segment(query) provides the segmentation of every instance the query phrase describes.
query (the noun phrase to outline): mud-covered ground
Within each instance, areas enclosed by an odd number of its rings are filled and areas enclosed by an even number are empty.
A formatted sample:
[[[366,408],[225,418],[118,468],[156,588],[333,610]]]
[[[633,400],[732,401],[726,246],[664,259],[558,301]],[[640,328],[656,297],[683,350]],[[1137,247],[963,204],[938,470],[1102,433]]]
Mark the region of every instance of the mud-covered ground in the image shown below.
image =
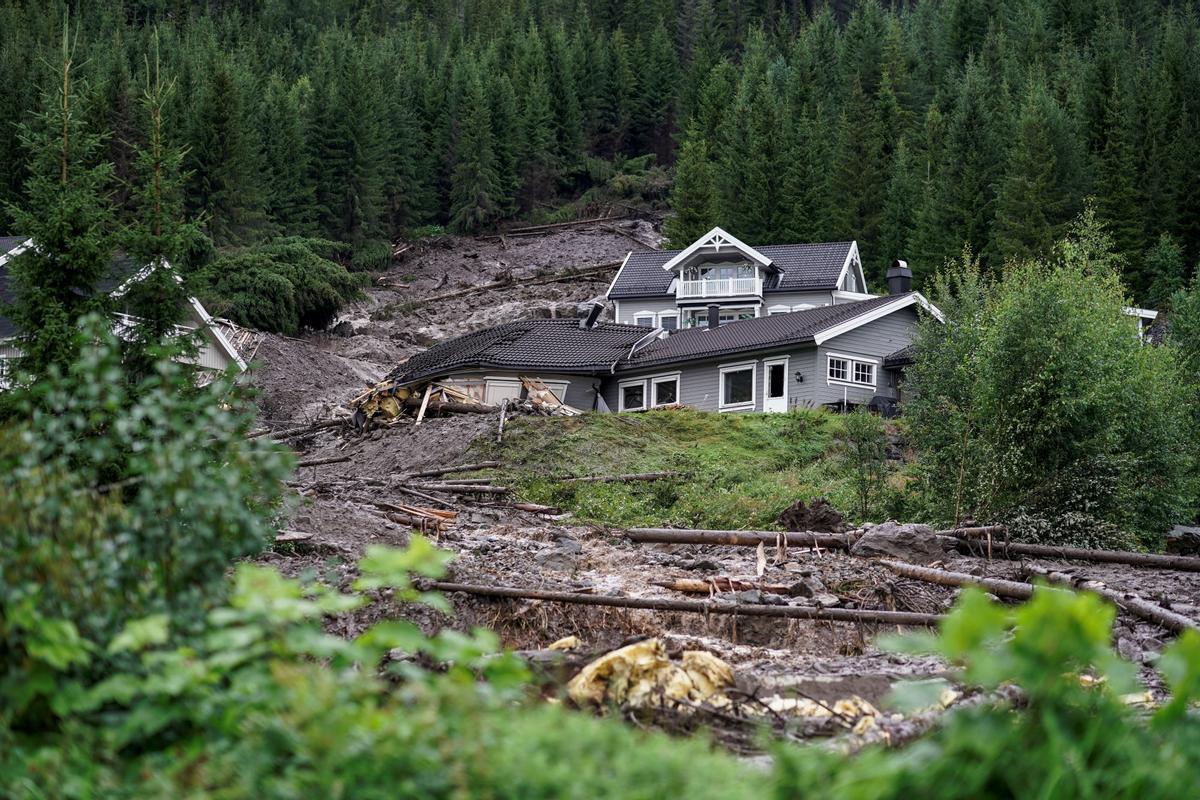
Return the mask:
[[[578,305],[602,295],[616,269],[593,280],[526,286],[519,281],[570,268],[621,260],[634,244],[625,236],[594,228],[503,242],[449,237],[412,248],[343,317],[336,331],[297,339],[268,335],[259,348],[255,376],[264,425],[279,430],[344,413],[344,403],[408,356],[435,341],[500,322],[530,317],[575,316]],[[884,653],[873,644],[876,635],[897,630],[869,625],[572,606],[529,600],[499,600],[453,594],[456,616],[452,621],[426,610],[380,602],[330,622],[331,631],[352,637],[377,619],[404,614],[427,627],[484,625],[496,631],[509,648],[536,651],[565,636],[577,636],[587,647],[602,651],[638,637],[661,636],[670,648],[706,649],[729,662],[742,680],[776,692],[789,689],[828,703],[854,694],[878,705],[896,680],[942,675],[948,667],[936,658]],[[313,534],[297,545],[281,545],[261,558],[290,575],[311,574],[347,589],[354,577],[354,562],[370,544],[404,545],[410,529],[387,519],[373,502],[427,504],[393,488],[398,479],[412,471],[465,462],[473,440],[496,433],[496,414],[427,419],[420,427],[407,422],[362,433],[334,428],[287,442],[306,458],[348,456],[347,462],[300,469],[293,482],[294,506],[284,527]],[[436,536],[439,545],[454,552],[450,581],[643,597],[685,598],[652,582],[719,576],[755,580],[756,554],[753,548],[634,544],[615,531],[464,500],[454,525]],[[952,603],[956,590],[899,578],[876,563],[836,552],[790,551],[780,564],[771,559],[762,578],[768,583],[816,582],[843,607],[942,612]],[[1200,618],[1200,574],[1089,564],[1075,566],[1077,572]],[[1146,665],[1170,637],[1158,627],[1121,615],[1114,642],[1124,656]],[[951,557],[945,568],[980,575],[1021,579],[1020,562]],[[516,275],[519,285],[435,303],[421,299]],[[657,243],[661,236],[645,221],[624,223],[624,231],[644,241]],[[1142,668],[1149,689],[1162,693],[1151,669]]]

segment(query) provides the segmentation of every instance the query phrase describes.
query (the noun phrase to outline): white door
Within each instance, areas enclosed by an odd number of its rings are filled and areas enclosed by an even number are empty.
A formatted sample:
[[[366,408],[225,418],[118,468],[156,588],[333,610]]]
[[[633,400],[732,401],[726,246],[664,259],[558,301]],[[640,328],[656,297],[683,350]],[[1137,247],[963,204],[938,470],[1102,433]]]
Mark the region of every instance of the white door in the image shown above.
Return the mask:
[[[763,411],[768,412],[785,412],[788,408],[788,377],[787,372],[788,358],[764,361],[764,374]]]

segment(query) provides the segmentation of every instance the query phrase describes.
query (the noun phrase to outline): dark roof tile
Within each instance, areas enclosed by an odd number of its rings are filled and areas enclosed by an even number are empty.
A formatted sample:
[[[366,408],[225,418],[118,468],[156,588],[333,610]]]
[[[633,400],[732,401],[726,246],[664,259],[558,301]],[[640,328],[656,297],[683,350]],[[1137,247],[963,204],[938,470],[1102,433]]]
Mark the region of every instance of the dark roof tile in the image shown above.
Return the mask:
[[[642,347],[631,357],[622,362],[617,371],[628,371],[670,363],[704,359],[773,347],[810,342],[817,333],[876,309],[906,295],[887,295],[859,302],[827,306],[724,324],[715,329],[694,328],[678,331],[664,339],[654,341]]]
[[[754,248],[770,260],[778,272],[769,278],[763,292],[801,291],[834,289],[850,251],[853,241],[827,243],[769,245]],[[616,299],[662,295],[668,292],[674,273],[664,270],[662,266],[681,251],[635,251],[631,253],[610,290],[609,297]]]
[[[610,370],[614,363],[626,355],[635,343],[651,332],[645,327],[607,323],[601,323],[589,329],[580,328],[578,319],[518,321],[471,333],[436,345],[414,356],[391,372],[386,379],[403,383],[411,383],[460,369],[499,368],[591,373]]]

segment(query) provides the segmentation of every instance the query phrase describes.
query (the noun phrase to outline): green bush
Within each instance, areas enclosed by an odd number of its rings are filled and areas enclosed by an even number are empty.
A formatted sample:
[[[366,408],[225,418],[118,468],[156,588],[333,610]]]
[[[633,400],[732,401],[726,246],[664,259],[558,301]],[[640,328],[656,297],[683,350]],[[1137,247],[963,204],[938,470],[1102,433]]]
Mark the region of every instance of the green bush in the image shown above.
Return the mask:
[[[995,701],[952,713],[943,728],[902,750],[871,750],[850,761],[835,753],[778,748],[780,799],[793,797],[885,800],[889,798],[1170,798],[1194,795],[1200,772],[1200,725],[1187,707],[1200,698],[1200,636],[1190,630],[1162,654],[1159,664],[1173,697],[1144,720],[1123,698],[1136,688],[1134,666],[1118,657],[1110,647],[1114,609],[1093,595],[1040,590],[1029,603],[1013,608],[991,603],[980,590],[966,590],[937,636],[906,642],[906,648],[937,653],[958,667],[959,679],[988,691],[1015,685],[1019,690],[995,695]],[[927,704],[942,687],[926,683],[900,687],[895,700],[917,706]]]
[[[912,398],[906,406],[912,437],[926,470],[938,517],[951,522],[969,516],[1000,522],[1021,515],[1053,522],[1070,516],[1097,529],[1127,531],[1147,546],[1157,545],[1171,524],[1180,520],[1194,500],[1195,420],[1187,411],[1192,396],[1174,349],[1142,346],[1133,319],[1122,313],[1127,300],[1095,222],[1086,216],[1051,263],[1014,264],[996,282],[983,279],[968,254],[958,270],[938,276],[933,299],[946,314],[946,324],[923,322],[917,341],[917,361],[908,375]],[[1109,545],[1125,544],[1117,536]]]
[[[43,728],[52,718],[46,707],[61,701],[62,684],[49,683],[45,666],[66,670],[80,680],[107,666],[103,648],[129,620],[168,614],[179,627],[196,626],[211,605],[221,601],[225,572],[233,559],[258,552],[274,536],[270,519],[278,502],[287,460],[272,444],[244,438],[253,416],[224,378],[195,390],[185,369],[169,360],[160,363],[156,373],[135,386],[123,378],[118,343],[98,316],[85,324],[78,359],[66,374],[52,376],[13,399],[19,414],[0,431],[0,609],[0,706],[24,725]],[[55,629],[38,630],[39,620],[70,620],[71,632]]]
[[[385,239],[370,239],[355,247],[352,254],[350,268],[354,271],[381,271],[386,269],[391,265],[392,247],[391,242]]]
[[[326,327],[345,304],[360,295],[363,281],[331,258],[342,249],[342,245],[315,239],[284,238],[218,257],[202,269],[196,277],[197,291],[212,313],[227,316],[240,324],[267,331],[294,334],[306,328],[319,329]]]

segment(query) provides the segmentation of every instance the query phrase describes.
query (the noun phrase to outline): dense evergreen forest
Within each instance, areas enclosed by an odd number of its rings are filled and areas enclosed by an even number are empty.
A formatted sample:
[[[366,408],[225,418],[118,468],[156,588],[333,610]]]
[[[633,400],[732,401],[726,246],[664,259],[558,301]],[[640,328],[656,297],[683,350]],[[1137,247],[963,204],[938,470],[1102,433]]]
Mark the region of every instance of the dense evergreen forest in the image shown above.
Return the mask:
[[[430,223],[465,232],[540,214],[603,184],[636,199],[663,194],[674,169],[672,238],[683,239],[717,222],[751,243],[857,238],[873,280],[892,257],[907,257],[920,279],[968,244],[990,270],[1009,258],[1044,253],[1091,198],[1126,259],[1126,280],[1138,303],[1159,304],[1186,279],[1200,255],[1200,28],[1193,4],[1104,0],[935,0],[907,3],[740,0],[127,0],[108,3],[4,2],[0,14],[0,202],[21,204],[29,163],[16,126],[36,111],[61,45],[63,20],[71,13],[88,127],[107,137],[99,157],[112,163],[112,197],[119,213],[131,207],[130,181],[137,151],[139,94],[155,54],[176,88],[164,113],[165,135],[185,151],[185,206],[218,248],[289,236],[316,236],[349,244],[360,267],[387,261],[387,241]]]

